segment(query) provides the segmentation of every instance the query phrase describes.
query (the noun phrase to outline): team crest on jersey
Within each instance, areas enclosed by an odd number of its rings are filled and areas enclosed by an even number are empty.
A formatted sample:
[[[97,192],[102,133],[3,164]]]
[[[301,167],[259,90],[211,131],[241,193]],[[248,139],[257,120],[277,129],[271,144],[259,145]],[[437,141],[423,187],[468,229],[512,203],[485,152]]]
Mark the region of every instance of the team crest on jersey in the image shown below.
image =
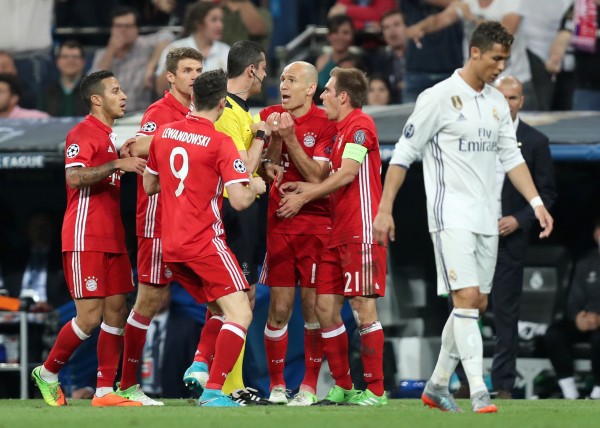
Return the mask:
[[[172,272],[169,267],[165,267],[165,271],[164,274],[165,278],[170,279],[172,276],[173,275]]]
[[[97,280],[98,281],[96,277],[92,276],[93,277],[87,277],[85,280],[85,285],[87,290],[91,292],[93,292],[97,290],[98,284]]]
[[[359,145],[363,145],[366,139],[366,135],[364,131],[363,130],[359,130],[354,133],[354,137],[353,138],[355,143]]]
[[[403,133],[403,135],[407,138],[411,138],[414,134],[414,125],[411,123],[407,123],[404,128]]]
[[[244,173],[247,171],[246,167],[244,163],[241,159],[236,159],[233,164],[234,170],[239,173]]]
[[[314,146],[316,141],[316,134],[312,132],[309,132],[304,135],[303,143],[306,147],[310,148]]]
[[[457,110],[461,110],[463,106],[463,104],[461,98],[458,96],[452,96],[451,99],[452,104],[455,109]]]
[[[455,282],[457,279],[457,274],[455,270],[451,269],[448,273],[448,278],[449,276],[450,281]]]
[[[78,145],[76,144],[72,144],[67,148],[66,152],[66,156],[69,158],[74,158],[80,151],[80,149]]]
[[[500,122],[500,116],[498,110],[494,107],[492,111],[492,112],[494,119],[498,122]]]
[[[155,122],[149,121],[150,122],[146,122],[141,128],[141,131],[146,132],[154,132],[157,128],[157,126]]]

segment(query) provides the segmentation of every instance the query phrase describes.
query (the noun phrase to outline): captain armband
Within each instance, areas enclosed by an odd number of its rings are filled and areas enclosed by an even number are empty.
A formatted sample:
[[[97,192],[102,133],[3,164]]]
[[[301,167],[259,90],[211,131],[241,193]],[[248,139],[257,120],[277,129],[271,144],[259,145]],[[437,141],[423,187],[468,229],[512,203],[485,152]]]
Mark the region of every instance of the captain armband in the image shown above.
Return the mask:
[[[361,145],[353,143],[347,143],[345,146],[344,151],[341,158],[356,160],[361,165],[369,149]]]

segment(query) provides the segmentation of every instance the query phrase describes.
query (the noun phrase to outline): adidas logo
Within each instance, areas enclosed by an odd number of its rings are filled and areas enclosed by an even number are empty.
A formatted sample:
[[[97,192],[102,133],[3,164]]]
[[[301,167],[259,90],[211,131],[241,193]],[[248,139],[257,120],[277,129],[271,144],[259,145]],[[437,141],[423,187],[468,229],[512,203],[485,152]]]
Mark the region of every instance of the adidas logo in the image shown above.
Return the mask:
[[[461,113],[460,113],[457,119],[457,121],[463,121],[467,120],[465,116]]]
[[[111,153],[113,153],[113,150],[111,146],[108,147],[108,152]]]

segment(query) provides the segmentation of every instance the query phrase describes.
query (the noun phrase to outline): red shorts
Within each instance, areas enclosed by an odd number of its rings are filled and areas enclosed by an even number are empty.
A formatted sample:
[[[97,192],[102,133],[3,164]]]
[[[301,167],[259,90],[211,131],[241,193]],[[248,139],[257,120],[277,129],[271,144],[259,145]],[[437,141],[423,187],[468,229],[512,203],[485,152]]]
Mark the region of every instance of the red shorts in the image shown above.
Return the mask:
[[[334,294],[348,296],[384,296],[386,280],[386,247],[368,244],[346,244],[332,248],[330,251],[324,253],[319,268],[317,279],[317,294]]]
[[[68,251],[62,253],[63,267],[67,284],[71,295],[74,299],[85,298],[97,298],[133,292],[135,288],[133,281],[131,266],[128,255],[124,253],[109,253],[94,251]]]
[[[231,251],[228,248],[215,254],[185,262],[168,262],[168,267],[172,273],[172,280],[181,284],[190,294],[199,303],[213,302],[219,298],[238,291],[245,291],[250,288],[240,267]]]
[[[138,237],[138,253],[137,257],[138,279],[140,283],[148,285],[165,286],[171,281],[167,277],[166,266],[163,261],[162,250],[162,242],[160,238],[152,238]]]
[[[267,237],[267,251],[259,282],[268,286],[285,287],[293,287],[298,286],[312,288],[316,287],[316,276],[321,258],[323,253],[329,251],[326,246],[330,235],[298,235],[272,234]]]

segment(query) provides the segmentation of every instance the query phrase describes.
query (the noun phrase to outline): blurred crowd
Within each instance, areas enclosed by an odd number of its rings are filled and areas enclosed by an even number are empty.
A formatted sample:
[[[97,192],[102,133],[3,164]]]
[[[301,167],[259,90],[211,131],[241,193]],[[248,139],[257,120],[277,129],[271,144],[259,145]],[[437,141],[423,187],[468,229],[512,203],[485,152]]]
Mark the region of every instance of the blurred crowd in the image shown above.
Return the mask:
[[[600,54],[597,45],[599,0],[552,0],[553,7],[541,8],[535,0],[347,0],[340,1],[220,0],[93,0],[82,2],[67,0],[11,0],[0,18],[0,24],[7,30],[0,40],[0,117],[33,118],[52,116],[80,116],[87,113],[78,91],[79,80],[87,73],[101,69],[111,70],[118,76],[128,96],[127,112],[142,111],[168,88],[164,65],[166,54],[172,47],[194,47],[204,55],[204,71],[225,67],[229,47],[237,41],[251,39],[267,49],[272,85],[277,85],[279,71],[274,68],[274,46],[290,42],[289,23],[300,33],[309,24],[327,27],[326,40],[299,54],[317,66],[321,90],[333,66],[356,67],[365,71],[372,81],[369,104],[413,103],[423,90],[446,78],[464,63],[470,33],[481,20],[498,20],[516,37],[506,74],[512,74],[524,83],[525,110],[600,110]]]

